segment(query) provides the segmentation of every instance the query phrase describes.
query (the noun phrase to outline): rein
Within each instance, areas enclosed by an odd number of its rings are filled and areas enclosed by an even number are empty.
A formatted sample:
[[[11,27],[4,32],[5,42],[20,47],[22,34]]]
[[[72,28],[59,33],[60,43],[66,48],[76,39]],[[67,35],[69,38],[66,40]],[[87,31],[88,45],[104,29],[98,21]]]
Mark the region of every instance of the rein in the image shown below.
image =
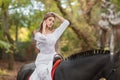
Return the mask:
[[[110,69],[110,71],[108,73],[106,78],[109,79],[112,74],[117,71],[120,67],[120,59],[119,61],[120,57],[120,49],[115,52],[116,53],[116,57],[115,55],[114,60],[112,63],[112,69]],[[116,60],[115,61],[115,59],[116,59]]]
[[[108,79],[110,79],[110,77],[113,73],[117,71],[118,68],[119,70],[120,66],[120,62],[118,65],[118,63],[114,63],[112,67],[112,69],[111,69],[107,72],[105,73],[107,73],[106,76],[100,76],[102,73],[106,68],[106,67],[101,70],[96,76],[96,77],[93,78],[93,80],[98,80],[98,79],[103,77],[104,78],[107,80]]]
[[[114,63],[111,70],[109,71],[106,77],[108,80],[112,74],[117,71],[118,68],[119,70],[120,66],[120,62],[118,65],[118,63]],[[119,61],[118,60],[118,62],[119,62]]]

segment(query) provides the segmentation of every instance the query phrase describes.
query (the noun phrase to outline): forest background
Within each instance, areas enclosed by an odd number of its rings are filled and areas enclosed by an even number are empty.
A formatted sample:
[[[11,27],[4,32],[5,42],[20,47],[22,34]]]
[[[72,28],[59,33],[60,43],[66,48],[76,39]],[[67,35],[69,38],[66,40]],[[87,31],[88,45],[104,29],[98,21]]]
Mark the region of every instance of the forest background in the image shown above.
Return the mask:
[[[101,7],[101,1],[103,0],[0,0],[0,75],[2,80],[5,80],[5,79],[4,75],[11,76],[15,76],[13,77],[15,80],[18,71],[20,67],[24,64],[35,60],[37,54],[35,53],[35,49],[34,47],[35,45],[32,32],[37,29],[38,29],[42,19],[47,12],[56,12],[70,21],[70,25],[69,26],[62,36],[58,42],[56,46],[58,52],[59,52],[65,57],[78,52],[85,51],[91,49],[97,49],[98,30],[99,30],[98,22],[100,19],[100,15],[104,9],[102,8]],[[120,4],[119,0],[108,0],[106,1],[110,1],[117,6],[116,10],[120,11]],[[54,28],[55,28],[60,25],[58,20],[56,20],[55,23]],[[6,80],[10,80],[11,79],[6,79]]]

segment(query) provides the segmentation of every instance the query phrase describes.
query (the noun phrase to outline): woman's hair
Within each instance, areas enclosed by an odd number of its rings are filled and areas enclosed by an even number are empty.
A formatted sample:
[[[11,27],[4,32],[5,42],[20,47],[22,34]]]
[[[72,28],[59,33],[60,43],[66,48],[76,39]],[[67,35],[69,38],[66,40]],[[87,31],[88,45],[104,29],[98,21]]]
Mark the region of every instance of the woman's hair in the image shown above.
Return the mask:
[[[54,17],[55,19],[55,15],[54,14],[49,12],[49,13],[46,14],[43,19],[42,24],[41,22],[39,31],[42,32],[43,26],[43,21],[50,17]]]

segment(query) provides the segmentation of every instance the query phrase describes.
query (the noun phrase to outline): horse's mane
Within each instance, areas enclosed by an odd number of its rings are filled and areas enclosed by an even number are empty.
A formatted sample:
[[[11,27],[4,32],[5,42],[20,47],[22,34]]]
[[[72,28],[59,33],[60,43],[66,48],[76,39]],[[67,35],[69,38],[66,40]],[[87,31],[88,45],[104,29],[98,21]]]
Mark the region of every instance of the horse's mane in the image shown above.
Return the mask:
[[[110,51],[108,50],[88,50],[86,51],[73,54],[67,58],[66,59],[66,60],[70,59],[68,60],[72,60],[82,57],[80,58],[85,57],[86,57],[98,55],[110,54]]]

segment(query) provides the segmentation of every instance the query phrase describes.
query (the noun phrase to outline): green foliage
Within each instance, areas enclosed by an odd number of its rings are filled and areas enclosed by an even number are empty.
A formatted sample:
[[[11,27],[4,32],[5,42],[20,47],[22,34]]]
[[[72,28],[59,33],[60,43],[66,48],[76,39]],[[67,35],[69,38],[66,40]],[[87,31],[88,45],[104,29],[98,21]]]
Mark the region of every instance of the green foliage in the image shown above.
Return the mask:
[[[44,16],[46,12],[52,11],[56,12],[61,15],[62,15],[59,10],[54,0],[33,0],[31,1],[36,1],[36,3],[41,3],[38,5],[34,4],[30,1],[32,0],[0,0],[0,39],[1,37],[0,43],[0,47],[5,48],[7,52],[11,52],[10,47],[14,45],[9,44],[5,36],[4,38],[3,27],[3,20],[2,15],[3,17],[3,11],[8,10],[8,15],[7,21],[8,19],[9,33],[10,35],[15,42],[16,38],[16,34],[18,37],[17,47],[21,56],[24,56],[25,51],[27,47],[28,47],[30,43],[27,43],[28,42],[32,40],[32,33],[34,30],[39,28],[40,23],[41,23]],[[62,8],[63,6],[65,11],[66,10],[68,14],[68,15],[72,15],[69,17],[73,17],[70,19],[73,19],[76,24],[77,22],[78,27],[77,27],[81,32],[85,33],[90,40],[92,39],[96,41],[96,35],[94,30],[93,32],[93,28],[88,25],[82,17],[81,15],[82,11],[82,6],[84,6],[84,4],[81,4],[79,0],[60,0],[62,4]],[[64,54],[68,54],[80,51],[84,45],[86,48],[86,44],[85,44],[83,39],[78,39],[78,36],[73,32],[71,28],[68,28],[64,33],[62,38],[61,39],[60,43],[61,51]],[[91,17],[91,24],[97,24],[98,19],[99,21],[99,16],[101,12],[100,7],[100,2],[93,7]],[[118,6],[120,5],[119,0],[112,0],[113,3]],[[55,23],[55,26],[59,26],[59,24],[57,20]],[[3,10],[2,8],[3,6]],[[26,43],[24,43],[25,41]],[[36,7],[38,8],[35,8]],[[17,28],[19,29],[16,29]]]
[[[115,4],[115,7],[116,11],[120,11],[120,4],[119,0],[112,0],[113,4]]]
[[[97,3],[92,10],[91,15],[92,16],[91,19],[91,24],[98,24],[98,20],[100,19],[101,10],[100,3]]]
[[[24,57],[27,49],[28,47],[28,45],[29,47],[31,42],[20,42],[18,43],[17,44],[17,48],[19,51],[18,50],[17,55],[21,56],[19,57]]]
[[[1,0],[0,2],[0,6],[4,8],[6,10],[11,2],[13,0]]]
[[[0,0],[0,7],[2,4],[3,0]]]
[[[120,0],[112,0],[113,4],[114,2],[119,8],[120,4]]]
[[[3,32],[1,25],[0,26],[0,37],[2,40],[3,36],[3,34],[2,36]]]
[[[60,49],[65,52],[69,50],[67,44],[66,46],[64,46]]]
[[[10,49],[11,45],[12,44],[7,43],[4,41],[0,40],[0,46],[1,48],[5,48],[6,49],[6,53],[12,52],[11,51]]]
[[[61,53],[65,56],[67,56],[73,53],[78,52],[82,49],[80,48],[81,44],[81,41],[77,38],[76,34],[71,30],[73,29],[68,28],[64,33],[62,37],[61,38],[60,43],[61,49]]]

